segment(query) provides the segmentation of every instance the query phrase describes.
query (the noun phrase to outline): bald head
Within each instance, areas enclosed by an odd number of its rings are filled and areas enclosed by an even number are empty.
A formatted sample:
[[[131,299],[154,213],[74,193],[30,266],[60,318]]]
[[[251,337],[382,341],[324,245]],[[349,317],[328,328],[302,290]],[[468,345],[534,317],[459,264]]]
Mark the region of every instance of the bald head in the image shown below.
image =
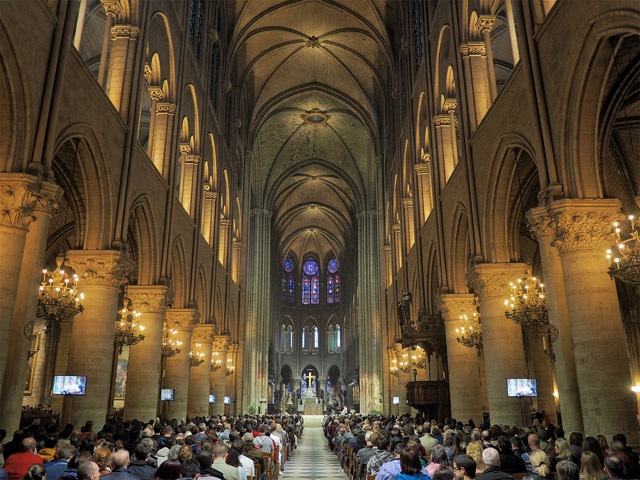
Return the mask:
[[[22,440],[22,444],[24,449],[24,451],[26,451],[34,453],[34,452],[36,448],[36,442],[34,438],[32,437],[27,437]]]
[[[540,448],[540,442],[538,437],[537,434],[530,434],[528,437],[528,443],[529,447],[533,450],[536,450]]]
[[[129,452],[124,449],[112,453],[111,462],[114,469],[120,468],[124,468],[128,467],[129,463]]]
[[[500,462],[499,453],[496,449],[492,448],[486,448],[482,453],[482,457],[484,464],[488,467],[500,467]]]
[[[98,480],[100,475],[99,466],[94,462],[83,462],[78,466],[77,470],[77,474],[78,480]]]

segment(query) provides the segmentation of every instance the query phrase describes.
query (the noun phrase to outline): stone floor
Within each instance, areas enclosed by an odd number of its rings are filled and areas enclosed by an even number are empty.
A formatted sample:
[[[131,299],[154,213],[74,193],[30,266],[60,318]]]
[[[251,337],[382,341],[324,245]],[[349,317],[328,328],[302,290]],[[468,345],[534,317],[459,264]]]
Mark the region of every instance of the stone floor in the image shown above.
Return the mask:
[[[292,454],[285,467],[285,472],[281,473],[280,480],[342,480],[347,478],[341,468],[337,457],[329,452],[326,439],[321,424],[322,416],[310,416],[304,415],[305,424],[303,435],[298,441],[298,447]]]

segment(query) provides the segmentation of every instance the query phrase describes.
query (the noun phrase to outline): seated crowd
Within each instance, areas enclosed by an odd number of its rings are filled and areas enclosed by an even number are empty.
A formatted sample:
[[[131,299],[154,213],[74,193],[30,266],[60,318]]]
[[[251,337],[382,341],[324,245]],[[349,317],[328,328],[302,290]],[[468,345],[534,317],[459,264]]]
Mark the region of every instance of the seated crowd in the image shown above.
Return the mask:
[[[257,480],[277,477],[276,472],[283,471],[288,454],[294,449],[303,427],[302,416],[239,415],[204,418],[200,417],[188,422],[151,420],[146,424],[136,420],[124,422],[112,418],[97,434],[89,421],[80,430],[69,424],[61,431],[55,424],[40,426],[38,422],[15,432],[12,441],[2,444],[6,432],[0,430],[0,454],[5,459],[0,471],[0,480],[95,480],[107,476],[112,480],[174,480],[178,478],[210,480]]]
[[[525,428],[502,426],[479,428],[471,421],[466,425],[449,418],[443,423],[414,421],[408,414],[400,417],[390,416],[332,415],[325,418],[324,429],[330,451],[336,454],[350,480],[455,480],[515,480],[568,480],[639,479],[639,456],[628,445],[625,435],[615,435],[609,444],[603,435],[585,438],[579,433],[570,433],[568,442],[563,430],[549,423]]]

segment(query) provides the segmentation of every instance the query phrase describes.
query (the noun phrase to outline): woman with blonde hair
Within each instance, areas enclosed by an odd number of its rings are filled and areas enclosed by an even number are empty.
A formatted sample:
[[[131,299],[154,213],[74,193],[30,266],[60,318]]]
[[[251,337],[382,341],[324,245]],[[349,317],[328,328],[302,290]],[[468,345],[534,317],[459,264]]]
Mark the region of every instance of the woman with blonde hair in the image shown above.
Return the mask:
[[[556,452],[554,467],[558,463],[564,460],[572,462],[578,464],[578,461],[573,454],[569,443],[566,439],[562,438],[558,438],[555,443],[555,454]]]
[[[581,457],[581,464],[579,476],[580,480],[602,480],[607,477],[604,473],[603,468],[597,455],[591,451],[585,450]]]
[[[482,457],[482,453],[484,448],[481,442],[477,441],[473,441],[468,444],[466,450],[466,454],[470,456],[476,463],[476,476],[482,474],[487,467],[484,463]]]
[[[110,448],[104,446],[96,449],[94,453],[93,458],[94,462],[98,465],[101,478],[102,477],[112,473],[111,466],[111,452]]]
[[[43,464],[35,464],[30,466],[23,480],[46,480],[46,469]]]
[[[549,477],[551,472],[550,463],[549,459],[545,452],[541,450],[536,450],[529,455],[531,464],[533,468],[533,473],[537,480],[541,479],[539,478],[545,479]]]

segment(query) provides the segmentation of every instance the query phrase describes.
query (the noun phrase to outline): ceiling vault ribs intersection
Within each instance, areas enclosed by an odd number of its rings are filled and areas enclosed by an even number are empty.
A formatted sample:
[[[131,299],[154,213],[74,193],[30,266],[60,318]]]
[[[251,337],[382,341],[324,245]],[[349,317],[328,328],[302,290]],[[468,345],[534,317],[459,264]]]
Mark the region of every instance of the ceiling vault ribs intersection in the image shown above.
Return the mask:
[[[290,254],[299,260],[311,253],[317,254],[323,263],[336,254],[342,262],[348,256],[355,240],[355,216],[358,211],[375,208],[375,157],[380,154],[380,119],[384,117],[384,95],[391,77],[392,54],[386,26],[392,11],[389,0],[248,0],[237,3],[236,24],[230,47],[234,77],[248,109],[245,115],[249,119],[247,149],[254,153],[253,168],[252,205],[273,210],[273,240],[277,242],[281,259]]]

